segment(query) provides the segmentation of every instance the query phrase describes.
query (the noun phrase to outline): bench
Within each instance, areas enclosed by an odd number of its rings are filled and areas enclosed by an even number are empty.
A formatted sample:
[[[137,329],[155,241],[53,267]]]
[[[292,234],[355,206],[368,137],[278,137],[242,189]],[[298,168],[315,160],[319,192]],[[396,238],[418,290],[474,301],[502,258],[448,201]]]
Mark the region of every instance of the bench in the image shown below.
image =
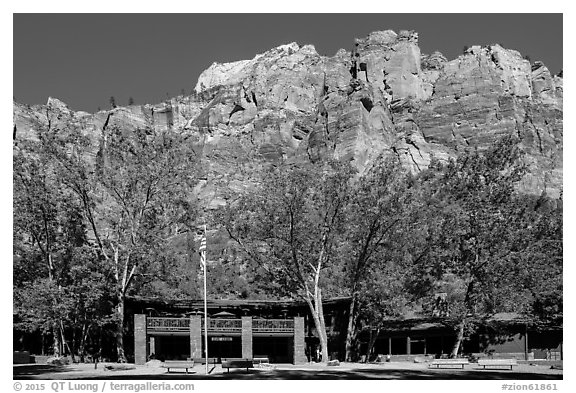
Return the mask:
[[[478,364],[479,366],[483,366],[483,369],[486,369],[486,367],[493,368],[506,367],[510,367],[510,371],[511,369],[512,371],[513,367],[518,365],[516,358],[512,358],[510,359],[480,359],[478,360]]]
[[[444,367],[448,367],[452,368],[455,366],[460,366],[463,370],[465,365],[469,364],[469,363],[468,359],[462,359],[436,359],[431,362],[429,366],[429,367],[436,366],[436,368]]]
[[[270,363],[269,358],[268,356],[264,355],[254,355],[253,362],[253,363],[258,365]]]
[[[253,361],[252,359],[222,359],[222,369],[226,368],[228,373],[230,368],[246,368],[246,372],[248,372],[249,368],[254,368]]]
[[[188,370],[193,368],[194,366],[194,361],[168,361],[170,360],[163,362],[162,367],[167,369],[167,370],[169,374],[171,369],[185,369],[186,373],[187,374],[188,374]]]

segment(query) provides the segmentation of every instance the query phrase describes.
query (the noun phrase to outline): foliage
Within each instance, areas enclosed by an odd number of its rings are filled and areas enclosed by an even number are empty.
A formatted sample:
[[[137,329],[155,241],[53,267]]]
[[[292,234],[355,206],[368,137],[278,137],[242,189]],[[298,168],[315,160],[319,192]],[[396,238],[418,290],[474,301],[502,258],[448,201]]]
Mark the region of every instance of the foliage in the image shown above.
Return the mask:
[[[62,128],[42,130],[39,142],[20,143],[14,159],[15,253],[15,309],[19,310],[15,318],[27,327],[52,325],[54,339],[64,338],[67,331],[74,337],[79,329],[82,335],[70,346],[67,339],[54,345],[61,347],[65,343],[68,352],[74,352],[76,341],[83,352],[90,328],[115,325],[119,360],[123,360],[124,298],[134,283],[143,284],[156,275],[160,257],[173,239],[187,232],[194,216],[194,210],[188,194],[195,181],[195,156],[182,136],[171,132],[156,134],[145,128],[128,134],[115,127],[108,128],[95,165],[90,159],[92,147],[90,139],[66,126]],[[49,310],[44,313],[23,313],[24,309],[37,311],[35,303]],[[40,267],[40,276],[28,270]],[[50,301],[52,306],[47,308],[44,301]]]
[[[429,178],[424,197],[430,201],[428,205],[428,241],[432,251],[418,266],[419,272],[412,286],[427,290],[429,295],[439,292],[447,293],[450,319],[459,334],[452,354],[456,355],[465,332],[471,332],[478,319],[502,311],[519,311],[517,300],[520,296],[517,289],[506,284],[512,273],[512,269],[506,261],[512,250],[511,243],[520,228],[511,226],[514,221],[514,186],[526,171],[520,159],[521,153],[512,137],[504,139],[488,151],[481,153],[476,150],[461,156],[442,167]]]
[[[350,186],[353,170],[349,165],[333,161],[315,166],[271,168],[263,177],[262,183],[255,192],[246,195],[228,209],[219,218],[219,223],[226,228],[231,238],[235,240],[246,256],[267,273],[279,295],[301,298],[306,301],[311,311],[320,340],[323,359],[327,359],[327,339],[322,306],[322,295],[329,278],[326,273],[334,269],[336,262],[337,241],[344,228],[346,206],[350,198]]]
[[[85,345],[90,326],[103,326],[110,313],[110,308],[103,299],[108,281],[104,273],[98,269],[97,259],[87,239],[82,217],[81,205],[59,177],[56,162],[51,155],[55,132],[46,129],[39,140],[20,143],[14,155],[14,298],[14,326],[22,331],[39,330],[54,339],[53,349],[56,354],[63,353],[66,349],[73,354],[84,350],[76,347]],[[79,331],[85,332],[82,337],[69,343],[67,332],[73,336]]]
[[[346,289],[351,298],[346,346],[346,358],[351,361],[356,329],[355,324],[361,319],[372,321],[383,317],[380,307],[363,307],[363,315],[358,315],[357,303],[376,305],[375,300],[384,295],[373,291],[390,282],[388,274],[403,263],[402,253],[407,246],[414,247],[408,228],[414,223],[413,210],[414,179],[411,174],[407,173],[396,159],[389,157],[380,157],[354,184],[354,189],[346,211],[346,226],[342,234],[339,250],[341,261],[340,265],[344,273],[341,287]],[[399,314],[401,310],[396,310],[392,315]],[[373,282],[376,276],[380,284]]]

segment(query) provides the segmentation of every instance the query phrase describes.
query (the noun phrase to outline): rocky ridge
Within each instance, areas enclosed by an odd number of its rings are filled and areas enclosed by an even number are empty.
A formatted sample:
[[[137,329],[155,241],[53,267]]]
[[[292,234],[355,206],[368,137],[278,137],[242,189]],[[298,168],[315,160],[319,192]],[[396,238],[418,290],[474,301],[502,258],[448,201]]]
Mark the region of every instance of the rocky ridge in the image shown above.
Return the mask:
[[[262,166],[270,163],[314,161],[327,156],[350,161],[360,172],[366,169],[374,158],[383,153],[394,155],[411,171],[423,170],[433,157],[444,160],[471,146],[486,148],[502,135],[514,133],[520,138],[530,170],[520,187],[526,192],[538,194],[545,190],[549,195],[558,196],[562,189],[562,152],[563,106],[562,75],[553,76],[541,62],[529,63],[519,52],[494,45],[469,47],[460,57],[449,61],[439,51],[426,56],[420,52],[417,33],[410,31],[393,32],[389,30],[371,33],[368,37],[356,40],[351,51],[341,49],[332,57],[320,56],[312,45],[287,44],[272,49],[251,59],[222,64],[214,63],[200,75],[193,96],[174,98],[161,104],[120,107],[92,114],[72,111],[62,102],[51,98],[46,105],[30,107],[14,102],[14,139],[36,139],[39,131],[48,127],[71,127],[91,138],[94,155],[101,153],[103,138],[110,127],[119,127],[128,132],[139,127],[151,127],[157,132],[169,128],[185,133],[202,160],[203,173],[196,191],[202,202],[212,209],[225,203],[229,193],[250,187]]]

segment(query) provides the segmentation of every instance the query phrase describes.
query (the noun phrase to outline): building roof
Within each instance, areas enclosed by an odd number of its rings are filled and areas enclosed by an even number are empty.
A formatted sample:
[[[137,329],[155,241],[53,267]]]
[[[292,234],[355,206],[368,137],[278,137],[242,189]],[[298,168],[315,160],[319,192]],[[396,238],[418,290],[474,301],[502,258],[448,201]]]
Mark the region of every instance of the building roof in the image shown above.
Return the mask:
[[[236,308],[249,307],[300,307],[307,306],[306,302],[299,300],[272,300],[268,299],[264,300],[238,299],[208,299],[207,304],[208,308],[213,308],[232,307]],[[204,302],[202,299],[164,299],[156,297],[129,296],[126,300],[136,303],[144,303],[153,306],[166,306],[185,309],[196,308],[203,308]],[[323,301],[324,306],[329,305],[346,304],[350,301],[351,297],[334,297]]]

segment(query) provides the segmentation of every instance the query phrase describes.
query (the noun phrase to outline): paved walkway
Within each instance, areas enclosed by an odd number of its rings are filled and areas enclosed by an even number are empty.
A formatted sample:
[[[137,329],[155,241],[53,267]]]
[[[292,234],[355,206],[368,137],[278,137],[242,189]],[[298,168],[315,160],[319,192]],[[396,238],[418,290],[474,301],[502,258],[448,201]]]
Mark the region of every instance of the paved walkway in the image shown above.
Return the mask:
[[[310,364],[302,365],[280,364],[274,365],[274,369],[257,368],[251,370],[247,373],[243,370],[232,370],[229,374],[218,365],[212,369],[210,375],[205,375],[205,367],[201,365],[196,365],[192,374],[187,375],[183,372],[177,372],[167,373],[165,368],[156,367],[112,364],[101,363],[96,370],[93,364],[77,364],[66,366],[55,366],[34,364],[26,365],[13,365],[13,379],[53,379],[66,380],[70,379],[137,380],[205,379],[350,379],[354,380],[375,379],[404,379],[415,380],[419,379],[440,380],[465,379],[539,380],[546,379],[563,379],[563,370],[551,369],[549,365],[538,365],[520,364],[512,370],[482,370],[472,363],[464,369],[430,369],[426,363],[396,362],[378,364],[343,363],[339,366],[330,367],[323,364]]]

